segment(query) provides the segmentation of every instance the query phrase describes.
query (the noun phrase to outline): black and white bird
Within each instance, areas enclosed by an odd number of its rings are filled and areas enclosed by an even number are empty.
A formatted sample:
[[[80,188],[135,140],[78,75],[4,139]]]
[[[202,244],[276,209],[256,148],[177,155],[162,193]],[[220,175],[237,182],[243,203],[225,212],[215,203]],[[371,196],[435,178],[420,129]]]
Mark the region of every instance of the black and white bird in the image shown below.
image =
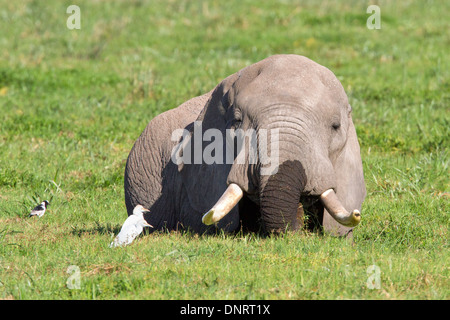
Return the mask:
[[[49,202],[46,200],[44,201],[38,205],[30,212],[29,217],[33,216],[37,216],[40,218],[44,215],[48,205],[49,205]]]
[[[138,205],[133,209],[133,214],[128,217],[125,221],[119,233],[109,247],[111,248],[119,246],[124,246],[130,244],[136,237],[142,233],[144,227],[154,227],[148,223],[144,218],[144,213],[151,212],[147,209],[145,209],[142,205]]]

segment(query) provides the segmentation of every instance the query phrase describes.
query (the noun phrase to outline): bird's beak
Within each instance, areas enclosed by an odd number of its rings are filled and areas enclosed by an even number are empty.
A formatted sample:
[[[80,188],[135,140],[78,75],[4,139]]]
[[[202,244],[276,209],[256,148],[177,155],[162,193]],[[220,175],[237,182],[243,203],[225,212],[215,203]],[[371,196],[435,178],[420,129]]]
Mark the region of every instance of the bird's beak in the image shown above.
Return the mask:
[[[142,211],[143,214],[148,213],[151,211],[145,208],[143,208]],[[150,227],[154,228],[153,227],[153,226],[148,223],[148,222],[144,220],[145,222],[145,224],[143,225]]]
[[[149,223],[145,221],[145,224],[143,225],[150,227],[154,228],[153,227],[153,226],[149,224]]]

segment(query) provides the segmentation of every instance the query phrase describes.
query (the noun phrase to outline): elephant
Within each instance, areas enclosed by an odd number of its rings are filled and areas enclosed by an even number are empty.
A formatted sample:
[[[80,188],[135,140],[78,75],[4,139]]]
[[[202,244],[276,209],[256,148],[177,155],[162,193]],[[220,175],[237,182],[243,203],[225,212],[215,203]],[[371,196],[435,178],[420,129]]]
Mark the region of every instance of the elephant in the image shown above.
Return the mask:
[[[127,159],[124,178],[125,203],[129,216],[136,205],[142,205],[151,211],[144,215],[148,223],[154,226],[154,230],[190,230],[196,233],[232,232],[244,230],[266,234],[306,228],[344,237],[352,237],[352,231],[361,219],[360,210],[366,194],[360,148],[352,118],[352,108],[341,84],[332,71],[306,57],[293,54],[282,54],[270,56],[227,77],[209,92],[189,100],[175,108],[159,114],[150,121],[133,146]],[[253,132],[253,136],[229,135],[238,132]],[[275,157],[257,157],[265,152]],[[258,151],[251,150],[245,145],[251,145]],[[224,138],[220,140],[216,133],[221,133]],[[214,141],[214,152],[210,150]],[[216,147],[221,142],[222,148]]]

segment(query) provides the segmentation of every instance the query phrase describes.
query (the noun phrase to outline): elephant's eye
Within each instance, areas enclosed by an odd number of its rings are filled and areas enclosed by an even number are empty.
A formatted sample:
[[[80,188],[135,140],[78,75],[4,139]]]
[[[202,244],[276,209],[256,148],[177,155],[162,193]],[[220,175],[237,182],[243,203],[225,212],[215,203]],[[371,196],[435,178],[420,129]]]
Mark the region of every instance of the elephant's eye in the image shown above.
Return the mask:
[[[339,123],[334,123],[333,122],[332,127],[334,130],[338,130],[340,128],[341,124]]]
[[[241,124],[242,123],[240,119],[233,119],[235,118],[231,119],[227,122],[226,126],[227,128],[236,129],[240,128]]]
[[[240,128],[242,121],[239,119],[233,119],[232,123],[232,127],[235,129],[236,129]]]

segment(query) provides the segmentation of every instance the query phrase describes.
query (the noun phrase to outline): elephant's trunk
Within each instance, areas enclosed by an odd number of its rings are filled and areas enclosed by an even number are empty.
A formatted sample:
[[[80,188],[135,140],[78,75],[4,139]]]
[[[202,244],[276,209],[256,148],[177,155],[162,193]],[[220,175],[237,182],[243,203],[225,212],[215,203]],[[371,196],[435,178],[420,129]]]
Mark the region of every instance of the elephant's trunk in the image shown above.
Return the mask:
[[[299,116],[287,118],[281,116],[271,115],[269,124],[263,126],[272,132],[278,132],[274,141],[271,140],[267,147],[271,159],[276,161],[278,165],[273,174],[264,174],[265,165],[261,165],[259,173],[259,187],[260,211],[264,229],[268,232],[278,232],[287,229],[297,230],[303,223],[297,213],[301,195],[305,194],[318,196],[324,191],[334,186],[334,172],[331,164],[324,154],[326,153],[318,141],[318,137],[313,136],[304,129],[309,126]]]
[[[259,196],[260,200],[261,216],[263,223],[263,227],[266,232],[282,232],[287,228],[295,230],[302,224],[297,215],[297,211],[301,194],[305,185],[305,173],[300,161],[285,161],[280,165],[276,174],[269,176],[261,176],[260,192]]]

